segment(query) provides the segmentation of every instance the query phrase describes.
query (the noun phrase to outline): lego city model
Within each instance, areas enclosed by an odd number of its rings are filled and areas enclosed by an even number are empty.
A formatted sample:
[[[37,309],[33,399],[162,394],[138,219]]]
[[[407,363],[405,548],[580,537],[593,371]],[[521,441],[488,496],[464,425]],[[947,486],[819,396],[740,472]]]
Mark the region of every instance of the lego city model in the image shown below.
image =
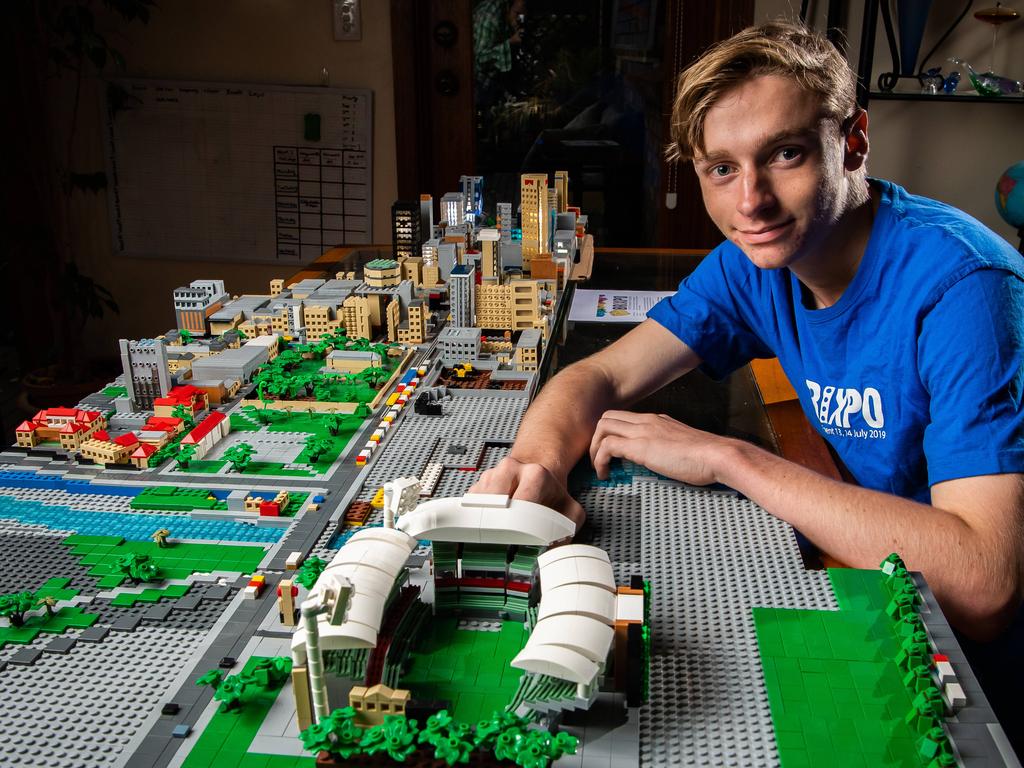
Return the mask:
[[[431,199],[396,206],[394,252],[322,279],[272,282],[268,295],[231,296],[220,280],[197,280],[174,293],[174,329],[160,338],[121,342],[124,375],[82,402],[40,411],[21,425],[0,469],[0,652],[0,765],[295,766],[330,760],[358,765],[419,755],[452,763],[488,752],[498,760],[560,765],[815,764],[845,756],[858,764],[1014,765],[1004,736],[926,585],[892,561],[885,572],[807,571],[789,527],[735,495],[684,487],[624,464],[605,482],[582,471],[573,490],[589,513],[591,540],[548,549],[573,530],[551,511],[498,497],[465,496],[478,474],[506,456],[538,378],[577,252],[587,244],[586,217],[567,205],[566,181],[523,177],[522,222],[501,202],[492,228],[480,210],[479,178],[465,177],[462,192],[445,196],[437,225]]]

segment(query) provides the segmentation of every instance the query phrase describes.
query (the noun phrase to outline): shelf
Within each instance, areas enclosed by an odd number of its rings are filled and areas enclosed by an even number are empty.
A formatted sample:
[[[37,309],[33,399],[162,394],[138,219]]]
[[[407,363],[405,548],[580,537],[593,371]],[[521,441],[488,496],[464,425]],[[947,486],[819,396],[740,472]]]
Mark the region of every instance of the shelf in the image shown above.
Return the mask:
[[[969,103],[997,103],[1024,104],[1024,97],[1018,96],[1007,96],[997,97],[963,94],[965,95],[947,94],[930,94],[899,92],[891,92],[871,91],[868,95],[871,100],[890,100]]]

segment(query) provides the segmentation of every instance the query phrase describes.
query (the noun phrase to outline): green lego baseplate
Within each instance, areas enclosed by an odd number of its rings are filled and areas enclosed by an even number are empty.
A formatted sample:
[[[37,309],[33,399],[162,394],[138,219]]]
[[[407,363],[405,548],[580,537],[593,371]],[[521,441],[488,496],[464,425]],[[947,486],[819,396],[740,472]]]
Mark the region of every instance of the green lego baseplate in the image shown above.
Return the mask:
[[[829,580],[839,606],[839,611],[765,608],[753,608],[758,643],[781,766],[795,768],[828,764],[835,768],[889,766],[929,766],[931,759],[921,754],[921,735],[905,717],[914,707],[915,693],[904,684],[904,675],[896,661],[902,642],[886,609],[891,600],[883,586],[887,576],[880,570],[828,569]]]

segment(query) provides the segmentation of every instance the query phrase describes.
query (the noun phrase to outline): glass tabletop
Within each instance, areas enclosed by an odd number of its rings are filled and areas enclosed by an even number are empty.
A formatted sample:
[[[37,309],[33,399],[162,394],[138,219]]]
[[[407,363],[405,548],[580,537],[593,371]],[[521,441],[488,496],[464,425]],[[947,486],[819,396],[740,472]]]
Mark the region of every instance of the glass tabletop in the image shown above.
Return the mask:
[[[777,443],[749,366],[745,366],[721,381],[716,381],[699,371],[686,374],[635,405],[632,410],[667,414],[698,429],[743,439],[778,453]],[[628,249],[597,249],[591,277],[582,287],[589,289],[649,290],[674,290],[681,279],[692,272],[704,257],[705,251]],[[622,324],[573,322],[569,324],[552,353],[552,370],[557,371],[606,347],[629,331],[634,326]]]

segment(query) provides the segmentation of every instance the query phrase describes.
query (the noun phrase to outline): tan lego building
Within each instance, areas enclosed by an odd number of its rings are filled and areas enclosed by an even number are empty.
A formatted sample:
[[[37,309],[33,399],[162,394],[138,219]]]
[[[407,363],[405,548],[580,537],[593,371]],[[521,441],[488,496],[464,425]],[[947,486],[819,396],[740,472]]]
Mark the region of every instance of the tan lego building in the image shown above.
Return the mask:
[[[364,267],[364,281],[370,286],[380,288],[393,287],[398,285],[402,278],[401,267],[397,261],[389,259],[376,259],[367,263]]]
[[[349,704],[356,712],[355,720],[356,724],[366,727],[371,727],[383,723],[385,717],[397,714],[404,714],[411,695],[410,690],[400,689],[393,689],[383,684],[377,684],[371,687],[359,686],[354,686],[350,689],[349,698]]]
[[[542,333],[536,329],[527,329],[522,332],[515,346],[512,359],[513,366],[518,370],[526,372],[534,372],[538,370],[542,347]]]
[[[329,353],[325,359],[327,365],[330,369],[349,374],[358,373],[370,367],[379,367],[382,363],[382,359],[379,354],[371,350],[364,351],[352,350],[336,350]]]
[[[416,256],[412,256],[401,261],[401,276],[403,280],[411,280],[417,287],[422,287],[423,283],[423,258]]]
[[[107,436],[105,432],[101,431],[91,438],[83,442],[80,447],[80,457],[105,466],[120,464],[128,464],[132,455],[139,446],[140,442],[134,434],[130,433],[111,439]]]
[[[539,284],[533,280],[522,279],[510,281],[512,291],[513,330],[517,330],[537,327],[537,323],[541,320]]]
[[[557,197],[557,213],[563,213],[567,211],[568,203],[568,171],[556,171],[554,187]]]
[[[546,174],[522,174],[521,179],[521,218],[522,240],[522,260],[524,272],[530,272],[532,259],[547,249],[549,223],[548,218],[548,178]]]
[[[31,448],[43,442],[52,441],[58,442],[62,449],[69,452],[78,451],[82,443],[98,431],[106,428],[106,420],[99,411],[89,411],[72,408],[52,408],[38,411],[30,420],[23,421],[16,429],[16,442],[18,446]]]
[[[513,329],[513,317],[512,286],[508,284],[503,285],[495,283],[488,284],[483,283],[477,287],[476,305],[477,323],[479,327],[493,329]]]
[[[254,312],[252,323],[255,335],[287,335],[289,331],[287,307],[280,307],[276,309],[267,307]],[[252,336],[249,332],[245,331],[247,335]]]
[[[400,302],[396,299],[392,299],[387,305],[385,312],[385,325],[387,338],[389,342],[393,342],[397,340],[397,332],[400,321]]]
[[[335,334],[343,328],[343,321],[334,307],[317,305],[310,306],[306,305],[303,312],[303,322],[306,329],[307,341],[316,342],[325,336]]]
[[[498,257],[498,244],[496,240],[489,239],[485,239],[481,235],[481,247],[480,266],[482,278],[501,278],[501,272]],[[496,230],[493,230],[496,236]]]
[[[442,282],[440,274],[440,269],[438,265],[434,264],[424,264],[422,271],[422,287],[429,288],[437,285]]]
[[[427,325],[431,314],[425,301],[421,299],[415,299],[409,304],[406,322],[399,326],[397,332],[397,341],[403,344],[421,344],[426,341]]]
[[[365,297],[349,296],[343,303],[342,309],[345,333],[349,338],[372,338],[371,312],[370,303]]]

